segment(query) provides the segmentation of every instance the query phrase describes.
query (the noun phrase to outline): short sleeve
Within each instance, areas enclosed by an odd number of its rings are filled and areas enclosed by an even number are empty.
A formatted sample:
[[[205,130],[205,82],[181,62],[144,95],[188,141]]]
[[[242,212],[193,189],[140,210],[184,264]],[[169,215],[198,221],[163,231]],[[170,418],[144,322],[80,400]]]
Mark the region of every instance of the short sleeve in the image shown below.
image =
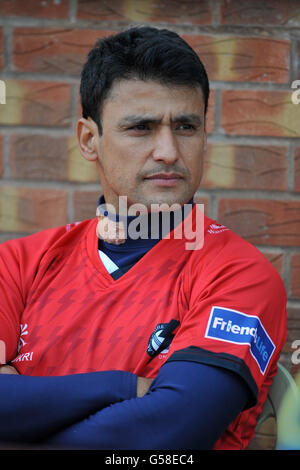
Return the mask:
[[[253,247],[245,243],[238,244],[235,250],[224,248],[218,255],[203,267],[193,266],[185,295],[188,300],[188,309],[182,316],[181,322],[170,349],[169,360],[190,360],[226,368],[236,372],[245,380],[252,392],[254,405],[258,390],[276,363],[286,338],[286,294],[282,280],[271,264]]]
[[[68,233],[66,226],[57,228],[50,229],[35,233],[22,238],[10,240],[0,244],[0,363],[7,363],[14,359],[17,353],[23,313],[27,303],[29,294],[34,292],[34,283],[38,276],[43,276],[43,271],[42,260],[49,250],[62,235]]]

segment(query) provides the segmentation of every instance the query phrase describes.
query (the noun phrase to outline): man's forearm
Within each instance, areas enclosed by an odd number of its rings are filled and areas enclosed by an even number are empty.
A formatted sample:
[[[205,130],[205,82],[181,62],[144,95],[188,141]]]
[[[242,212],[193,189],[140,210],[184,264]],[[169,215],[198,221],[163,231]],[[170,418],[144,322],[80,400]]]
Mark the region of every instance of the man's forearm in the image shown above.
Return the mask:
[[[148,393],[141,398],[135,398],[114,404],[67,428],[48,439],[44,444],[57,448],[110,449],[210,449],[222,433],[244,407],[249,399],[249,392],[248,387],[239,376],[229,371],[199,363],[187,362],[168,362],[160,370]]]
[[[100,372],[54,377],[38,377],[4,374],[0,374],[0,442],[36,442],[74,423],[83,419],[109,405],[136,396],[137,384],[137,375],[122,371],[104,371]]]

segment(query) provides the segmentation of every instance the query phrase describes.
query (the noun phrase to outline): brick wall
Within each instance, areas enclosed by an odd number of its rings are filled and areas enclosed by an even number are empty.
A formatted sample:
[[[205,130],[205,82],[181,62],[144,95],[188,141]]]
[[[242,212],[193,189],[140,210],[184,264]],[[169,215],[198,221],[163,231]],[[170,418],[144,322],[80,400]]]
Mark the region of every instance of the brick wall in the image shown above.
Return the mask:
[[[228,226],[258,247],[273,264],[283,278],[288,296],[288,336],[281,360],[294,375],[300,370],[300,365],[292,362],[293,341],[300,338],[300,106],[291,102],[291,83],[300,78],[300,3],[296,0],[166,0],[160,2],[149,0],[0,0],[0,79],[6,83],[6,104],[0,104],[0,241],[24,235],[46,228],[94,216],[96,202],[100,190],[93,164],[85,162],[78,152],[74,131],[80,108],[78,96],[79,74],[87,53],[98,37],[137,23],[167,27],[180,33],[197,51],[207,68],[212,90],[208,119],[208,149],[205,164],[205,174],[197,199],[205,202],[207,214]],[[273,428],[268,427],[254,442],[253,446],[267,448],[273,446]]]

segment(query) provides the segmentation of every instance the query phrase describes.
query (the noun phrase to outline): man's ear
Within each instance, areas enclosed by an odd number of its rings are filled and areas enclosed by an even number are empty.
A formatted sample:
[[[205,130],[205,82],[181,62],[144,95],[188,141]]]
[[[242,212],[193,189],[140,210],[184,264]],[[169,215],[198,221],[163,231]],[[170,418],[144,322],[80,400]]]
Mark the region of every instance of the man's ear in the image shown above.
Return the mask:
[[[98,127],[96,123],[90,118],[86,119],[84,118],[80,118],[77,123],[77,137],[80,150],[81,153],[84,158],[89,161],[96,161],[98,158],[98,146],[99,136]]]

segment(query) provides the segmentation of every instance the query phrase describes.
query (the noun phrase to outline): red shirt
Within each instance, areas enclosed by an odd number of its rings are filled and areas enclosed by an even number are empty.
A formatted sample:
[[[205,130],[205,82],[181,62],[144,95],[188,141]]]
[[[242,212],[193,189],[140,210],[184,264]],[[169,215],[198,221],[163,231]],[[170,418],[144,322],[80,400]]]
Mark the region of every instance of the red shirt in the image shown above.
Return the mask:
[[[96,234],[96,219],[40,232],[21,239],[5,242],[0,247],[1,294],[0,299],[0,340],[5,346],[6,362],[11,361],[21,374],[48,376],[107,370],[124,370],[146,377],[155,377],[162,364],[175,352],[194,345],[198,360],[234,370],[243,377],[257,396],[257,404],[239,415],[215,445],[216,449],[246,448],[253,435],[258,414],[266,397],[286,335],[286,297],[283,283],[272,265],[251,245],[228,229],[205,217],[204,222],[204,242],[202,248],[195,250],[186,250],[186,239],[166,238],[160,241],[118,280],[114,280],[104,267],[98,253],[98,240]],[[148,352],[159,338],[159,332],[172,321],[174,337],[170,345],[152,358]]]

